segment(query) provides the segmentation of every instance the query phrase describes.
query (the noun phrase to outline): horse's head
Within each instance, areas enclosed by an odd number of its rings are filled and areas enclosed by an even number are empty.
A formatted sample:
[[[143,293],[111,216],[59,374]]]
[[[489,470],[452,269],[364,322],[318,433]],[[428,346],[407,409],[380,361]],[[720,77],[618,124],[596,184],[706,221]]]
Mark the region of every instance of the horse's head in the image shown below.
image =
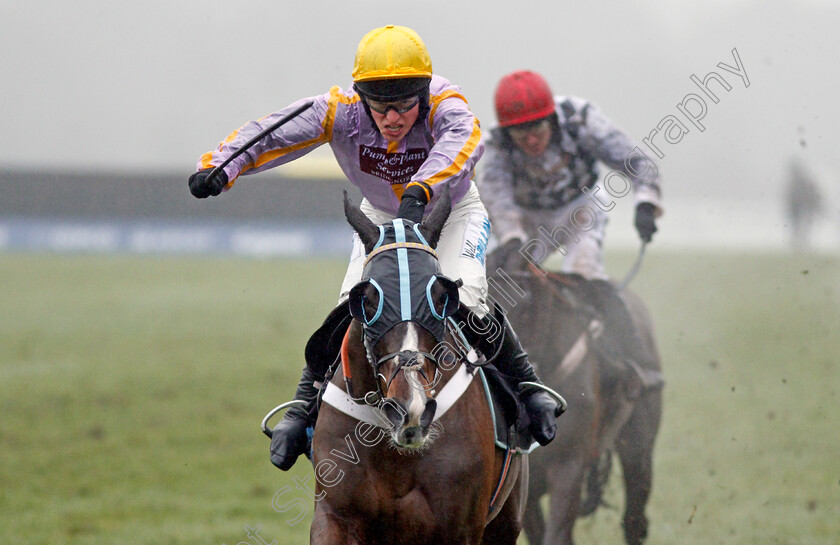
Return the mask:
[[[396,219],[389,223],[377,226],[354,205],[345,194],[345,211],[348,221],[358,234],[368,255],[361,280],[350,292],[349,301],[352,316],[362,324],[365,349],[382,402],[380,406],[390,422],[392,442],[399,448],[414,450],[427,446],[437,402],[432,397],[440,372],[434,355],[436,346],[444,340],[446,332],[445,320],[458,309],[458,283],[442,275],[435,251],[440,233],[452,207],[448,190],[444,189],[431,215],[419,225],[405,219]]]

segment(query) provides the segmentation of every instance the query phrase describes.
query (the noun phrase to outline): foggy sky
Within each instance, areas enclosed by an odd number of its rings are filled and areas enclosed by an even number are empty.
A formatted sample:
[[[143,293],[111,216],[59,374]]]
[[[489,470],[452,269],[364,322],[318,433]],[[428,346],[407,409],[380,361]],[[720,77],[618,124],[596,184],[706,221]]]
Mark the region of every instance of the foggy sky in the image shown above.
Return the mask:
[[[69,2],[53,1],[0,2],[0,66],[4,82],[0,113],[0,165],[5,168],[172,170],[192,171],[198,157],[238,126],[300,98],[325,92],[333,85],[349,86],[356,44],[369,29],[389,23],[413,27],[427,43],[435,71],[460,85],[486,130],[495,123],[491,99],[497,80],[509,71],[526,67],[543,73],[557,94],[579,95],[597,102],[605,114],[639,142],[671,115],[689,129],[676,144],[660,143],[664,157],[659,160],[666,197],[712,197],[724,193],[737,200],[776,198],[780,193],[787,163],[794,154],[830,178],[840,167],[834,148],[840,129],[840,112],[836,98],[839,7],[833,2],[651,0],[622,2],[557,2],[445,1],[407,2],[394,6],[371,0],[349,2],[223,1]],[[720,73],[732,87],[729,92],[717,86],[717,105],[707,98],[703,132],[684,118],[677,107],[691,93],[703,96],[690,77],[704,78],[711,70]],[[717,67],[720,62],[735,66],[732,50],[737,50],[751,85]]]

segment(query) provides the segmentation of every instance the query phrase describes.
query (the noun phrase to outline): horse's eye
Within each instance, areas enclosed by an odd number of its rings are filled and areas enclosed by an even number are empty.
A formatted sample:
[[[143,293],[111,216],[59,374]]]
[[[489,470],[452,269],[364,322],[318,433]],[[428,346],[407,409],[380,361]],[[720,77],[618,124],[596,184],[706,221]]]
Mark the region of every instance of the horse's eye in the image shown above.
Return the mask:
[[[381,298],[377,292],[373,292],[371,295],[365,294],[363,296],[363,303],[364,319],[365,323],[370,324],[374,322],[378,317],[378,311],[380,307]]]
[[[437,319],[442,320],[456,312],[459,304],[458,289],[457,284],[445,276],[439,275],[435,275],[430,278],[426,289],[427,299],[433,314]]]
[[[368,325],[372,324],[378,319],[381,314],[383,305],[383,298],[382,291],[378,284],[372,279],[366,281],[362,281],[350,290],[349,300],[351,315],[358,320]]]

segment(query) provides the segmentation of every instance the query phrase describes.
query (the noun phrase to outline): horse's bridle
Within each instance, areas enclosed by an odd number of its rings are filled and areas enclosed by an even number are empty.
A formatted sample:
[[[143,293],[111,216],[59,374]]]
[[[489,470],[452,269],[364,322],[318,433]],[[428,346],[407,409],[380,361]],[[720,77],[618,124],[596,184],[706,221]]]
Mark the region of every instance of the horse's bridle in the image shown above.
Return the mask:
[[[431,382],[423,369],[419,367],[417,370],[429,384],[435,384],[439,376],[439,366],[437,357],[427,351],[407,350],[389,353],[377,359],[363,331],[361,338],[365,348],[367,360],[375,378],[376,390],[367,392],[361,397],[356,397],[353,391],[352,380],[347,361],[348,356],[342,347],[341,356],[345,382],[348,395],[357,403],[375,406],[382,400],[386,398],[379,379],[381,377],[385,383],[385,391],[387,391],[399,372],[414,367],[420,356],[432,362],[434,366],[434,376]],[[380,372],[381,365],[393,358],[397,358],[397,367],[391,372],[390,377],[386,377]]]
[[[380,225],[380,241],[369,251],[363,266],[363,280],[350,291],[351,314],[361,323],[363,345],[376,385],[376,391],[367,392],[363,399],[366,404],[378,403],[383,399],[400,372],[408,370],[415,371],[429,384],[416,387],[430,390],[440,379],[440,369],[435,350],[399,350],[377,357],[373,348],[398,324],[407,322],[430,333],[437,343],[446,338],[447,317],[457,305],[457,284],[440,273],[437,254],[415,224],[393,219],[392,226]],[[364,310],[365,290],[372,286],[380,293],[376,312],[369,314]],[[444,286],[442,308],[436,308],[432,298],[432,286],[442,282]],[[383,374],[382,366],[393,360],[394,368]],[[434,370],[431,377],[424,366],[430,362]],[[352,384],[348,384],[348,394],[358,402],[351,392]],[[454,306],[448,307],[450,300]]]
[[[420,356],[432,362],[434,366],[434,375],[431,381],[423,369],[416,369],[430,385],[436,385],[441,376],[439,360],[434,354],[424,351],[406,350],[387,354],[379,358],[376,358],[363,333],[362,338],[366,353],[366,357],[376,379],[376,390],[365,393],[362,397],[355,397],[353,390],[352,381],[349,370],[345,369],[345,383],[348,395],[357,403],[375,406],[386,397],[383,392],[379,378],[380,376],[385,383],[385,391],[387,391],[399,372],[412,367]],[[385,377],[380,370],[382,364],[393,358],[398,358],[397,365],[389,377]],[[454,346],[456,352],[453,356],[463,361],[469,361],[468,355],[457,341]],[[447,327],[458,329],[450,321]],[[348,356],[342,352],[342,360]],[[452,350],[446,352],[451,354]]]
[[[385,381],[385,393],[389,390],[391,384],[399,372],[416,367],[416,371],[431,385],[435,384],[439,374],[439,370],[437,358],[430,353],[422,351],[410,350],[402,350],[404,351],[390,353],[383,356],[374,362],[369,358],[373,369],[374,375],[377,379],[377,392],[381,399],[385,397],[380,387],[379,376]],[[386,377],[381,373],[380,368],[382,364],[396,357],[397,364],[390,377]],[[433,380],[430,380],[426,373],[422,368],[418,361],[421,356],[432,363],[434,368],[434,373]]]

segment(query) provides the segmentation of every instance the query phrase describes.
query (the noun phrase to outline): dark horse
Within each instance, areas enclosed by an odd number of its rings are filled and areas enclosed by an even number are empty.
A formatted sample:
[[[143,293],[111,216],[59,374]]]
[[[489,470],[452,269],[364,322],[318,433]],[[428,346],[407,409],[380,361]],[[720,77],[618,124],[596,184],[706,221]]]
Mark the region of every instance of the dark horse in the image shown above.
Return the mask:
[[[627,544],[640,545],[647,534],[646,506],[652,487],[652,454],[661,416],[661,389],[660,360],[654,338],[653,326],[646,308],[639,298],[627,290],[619,292],[626,305],[623,318],[632,322],[632,327],[624,329],[638,332],[636,362],[622,362],[621,343],[610,345],[609,329],[623,329],[613,316],[606,316],[598,302],[607,294],[616,295],[615,288],[605,281],[585,279],[578,275],[535,272],[531,270],[507,276],[508,294],[517,293],[520,298],[509,312],[509,319],[520,334],[521,342],[539,368],[541,378],[568,400],[568,410],[560,424],[554,442],[530,455],[530,491],[524,526],[530,544],[573,544],[573,527],[577,517],[591,514],[601,503],[601,492],[609,474],[613,451],[617,454],[623,469],[626,503],[622,524]],[[550,498],[547,518],[543,516],[539,501],[547,493]]]
[[[342,344],[342,364],[326,387],[313,437],[313,461],[316,480],[316,504],[310,536],[312,544],[388,544],[408,542],[415,544],[514,544],[521,529],[527,486],[527,457],[509,454],[495,447],[492,417],[482,386],[459,355],[441,356],[442,341],[455,346],[448,318],[458,307],[458,284],[441,275],[434,249],[452,205],[447,191],[442,191],[438,204],[421,226],[402,219],[378,227],[345,197],[345,211],[350,224],[360,236],[368,256],[362,281],[351,291],[349,303],[353,318]]]

